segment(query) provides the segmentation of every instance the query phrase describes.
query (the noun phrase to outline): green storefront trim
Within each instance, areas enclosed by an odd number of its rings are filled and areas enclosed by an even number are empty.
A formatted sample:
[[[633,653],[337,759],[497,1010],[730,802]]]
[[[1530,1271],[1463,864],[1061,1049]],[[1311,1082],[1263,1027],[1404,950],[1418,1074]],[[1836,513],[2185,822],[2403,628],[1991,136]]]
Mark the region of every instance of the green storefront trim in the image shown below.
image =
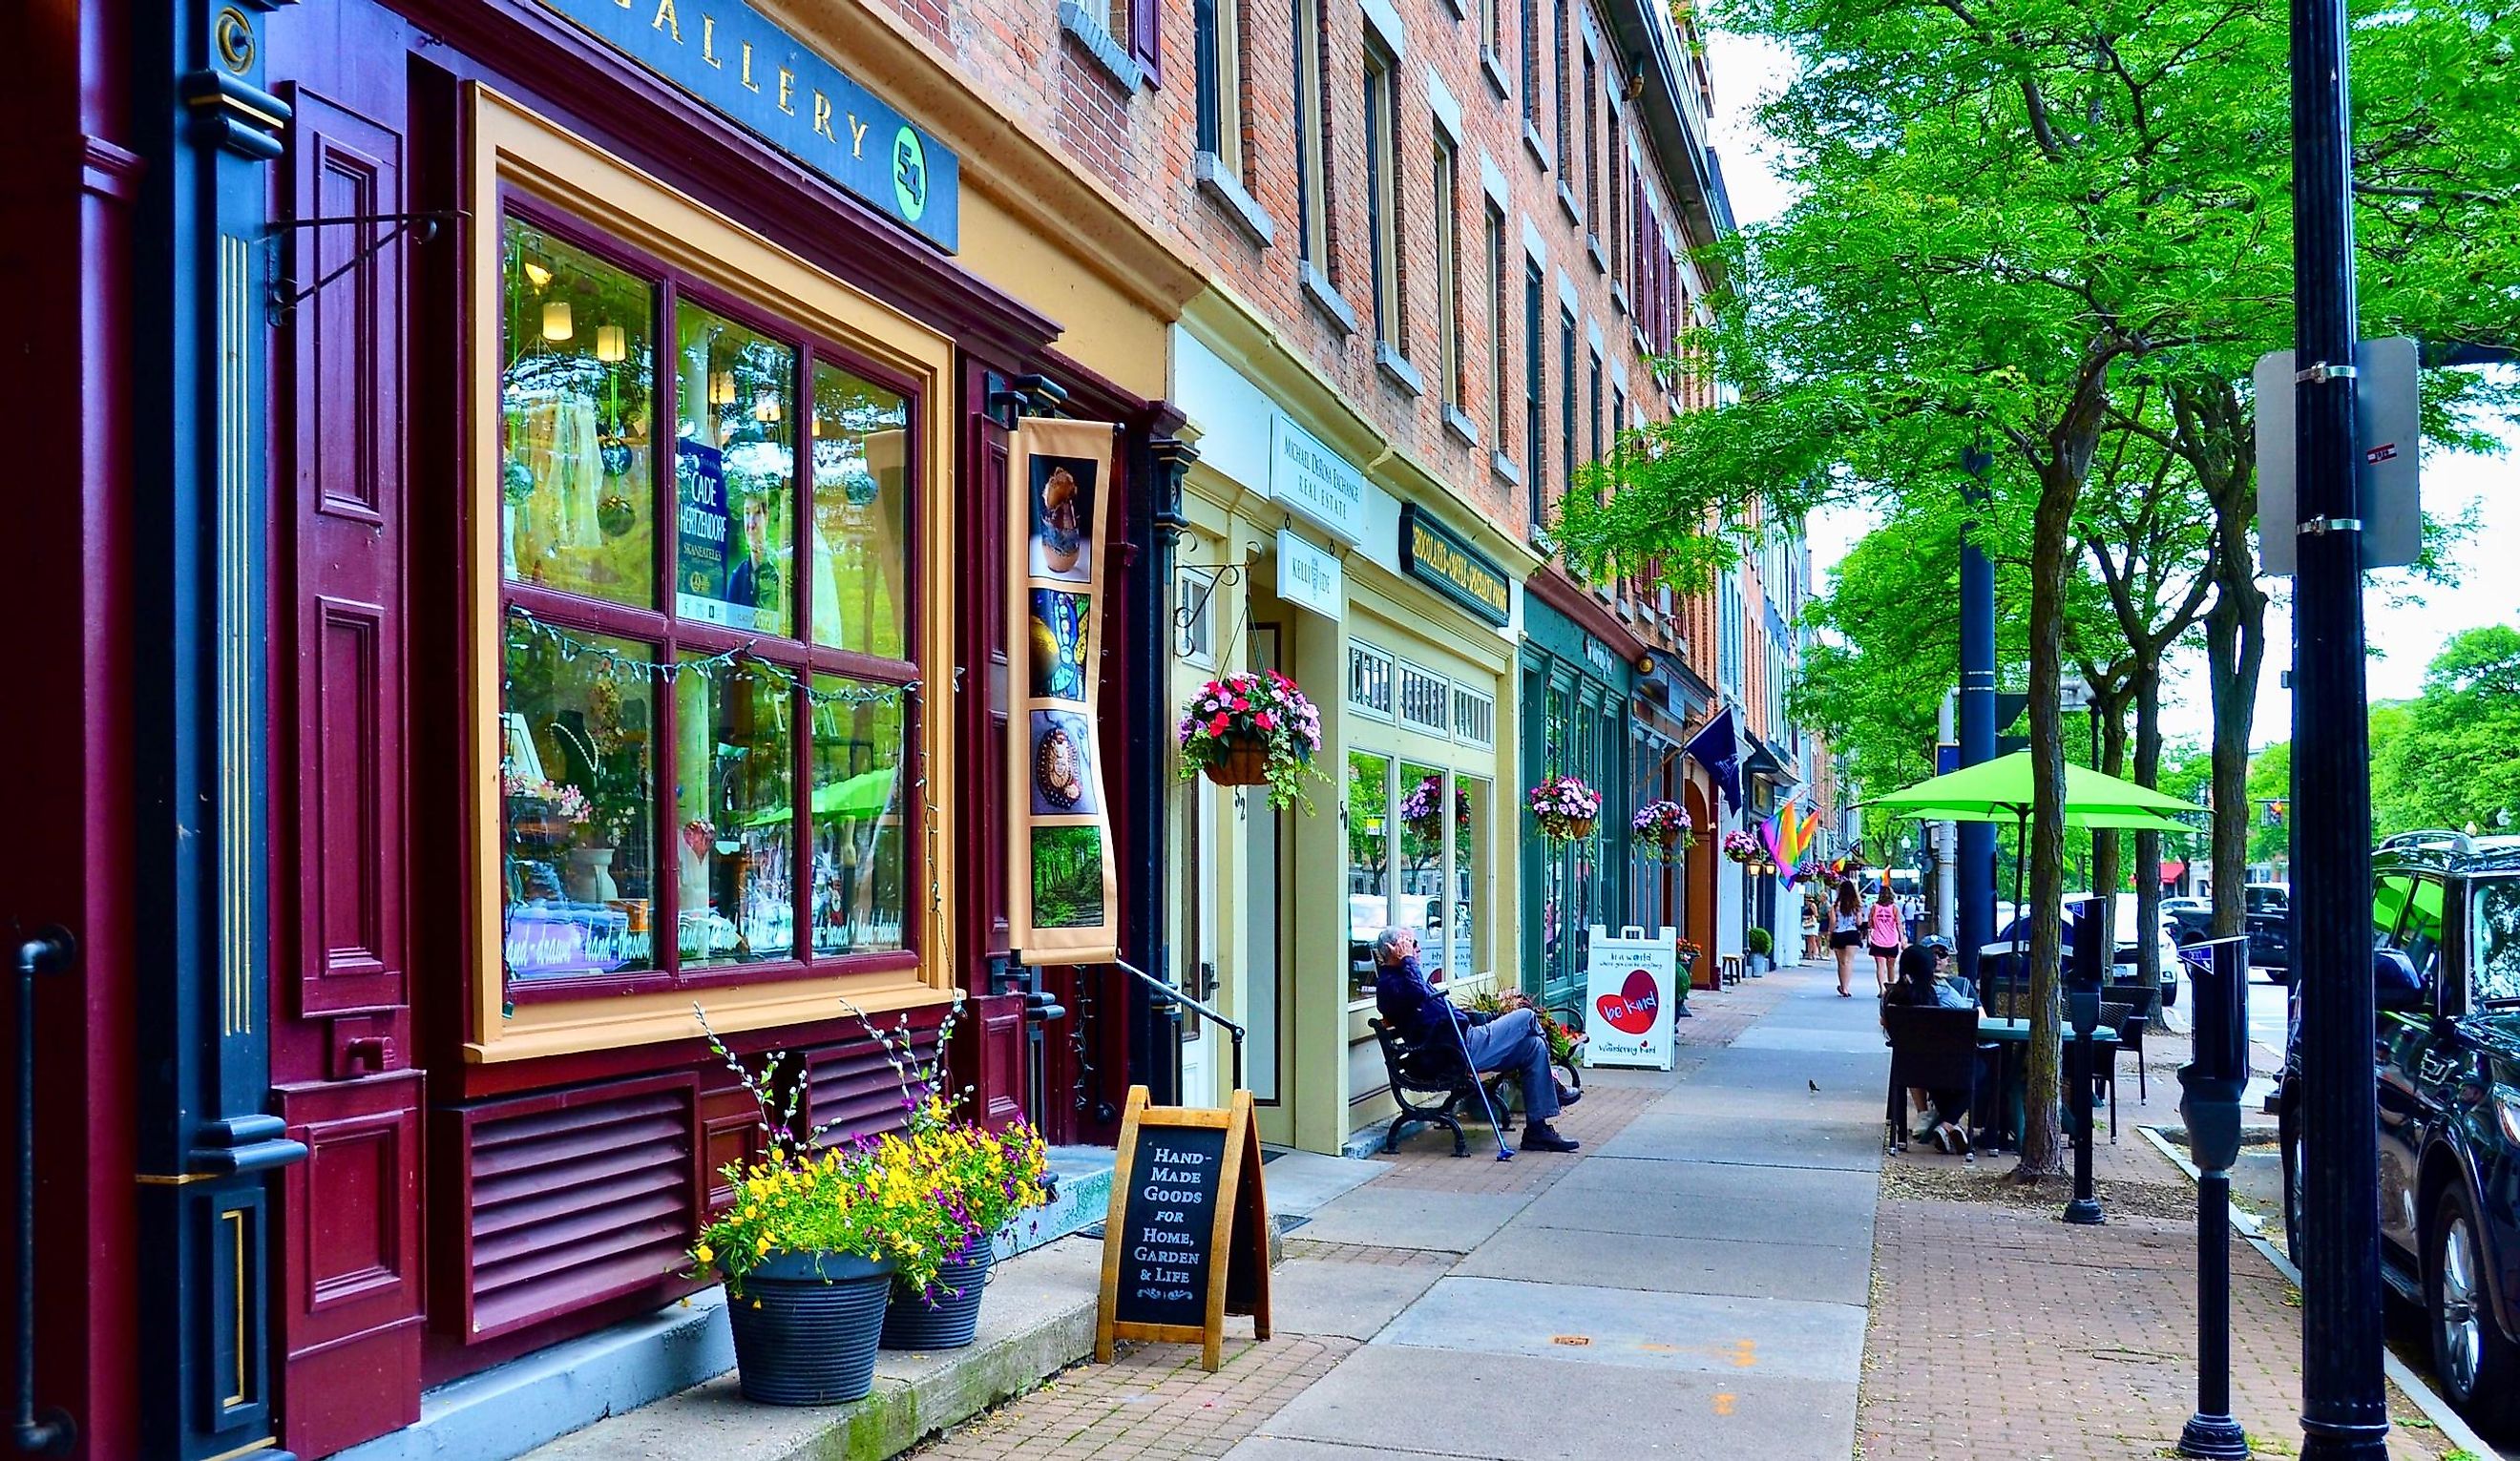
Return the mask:
[[[1589,845],[1544,840],[1532,816],[1518,805],[1521,847],[1520,981],[1524,992],[1563,1012],[1582,1000],[1583,952],[1592,922],[1615,929],[1626,917],[1631,840],[1629,702],[1634,686],[1634,668],[1625,654],[1534,593],[1524,597],[1523,641],[1518,665],[1522,793],[1550,774],[1578,774],[1602,796],[1602,815]],[[1552,919],[1559,923],[1558,938],[1550,938]]]

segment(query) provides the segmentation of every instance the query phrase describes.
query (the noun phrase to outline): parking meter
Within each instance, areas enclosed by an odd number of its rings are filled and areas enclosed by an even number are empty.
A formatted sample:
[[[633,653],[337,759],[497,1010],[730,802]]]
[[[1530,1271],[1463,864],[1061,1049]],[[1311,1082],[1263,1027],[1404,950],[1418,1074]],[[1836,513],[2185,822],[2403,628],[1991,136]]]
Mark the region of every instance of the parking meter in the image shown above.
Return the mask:
[[[2189,1136],[2189,1150],[2199,1173],[2197,1217],[2199,1314],[2198,1407],[2182,1430],[2180,1454],[2225,1461],[2243,1461],[2250,1455],[2245,1433],[2230,1413],[2228,1313],[2229,1275],[2228,1173],[2239,1148],[2241,1098],[2250,1070],[2246,1015],[2248,945],[2243,935],[2213,942],[2211,966],[2186,961],[2193,993],[2192,1060],[2179,1071],[2183,1090],[2181,1106]]]
[[[2092,1035],[2099,1026],[2100,975],[2105,962],[2100,945],[2102,930],[2095,901],[2086,901],[2069,910],[2074,914],[2068,926],[2064,973],[2066,1021],[2075,1037],[2065,1064],[2071,1085],[2069,1112],[2075,1142],[2075,1192],[2062,1217],[2068,1223],[2089,1224],[2104,1220],[2092,1179],[2093,1104],[2092,1089],[2096,1058]]]
[[[2088,1035],[2098,1027],[2100,992],[2106,960],[2101,945],[2102,932],[2094,904],[2087,902],[2074,908],[2075,915],[2066,928],[2068,939],[2065,968],[2066,1018],[2070,1029],[2079,1035]]]

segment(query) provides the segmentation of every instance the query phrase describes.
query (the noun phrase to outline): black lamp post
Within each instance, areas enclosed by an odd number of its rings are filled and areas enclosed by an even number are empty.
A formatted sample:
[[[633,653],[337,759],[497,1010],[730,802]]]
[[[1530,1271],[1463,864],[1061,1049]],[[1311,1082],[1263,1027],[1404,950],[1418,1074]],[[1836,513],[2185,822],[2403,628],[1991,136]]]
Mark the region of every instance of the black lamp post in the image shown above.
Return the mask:
[[[2370,872],[2368,741],[2362,590],[2362,525],[2355,475],[2356,325],[2345,0],[2290,0],[2296,300],[2295,388],[2297,544],[2294,608],[2294,778],[2318,794],[2295,800],[2294,952],[2302,990],[2304,1399],[2304,1461],[2384,1457],[2389,1426],[2383,1386],[2375,1088],[2371,1075],[2374,1012],[2367,915]]]

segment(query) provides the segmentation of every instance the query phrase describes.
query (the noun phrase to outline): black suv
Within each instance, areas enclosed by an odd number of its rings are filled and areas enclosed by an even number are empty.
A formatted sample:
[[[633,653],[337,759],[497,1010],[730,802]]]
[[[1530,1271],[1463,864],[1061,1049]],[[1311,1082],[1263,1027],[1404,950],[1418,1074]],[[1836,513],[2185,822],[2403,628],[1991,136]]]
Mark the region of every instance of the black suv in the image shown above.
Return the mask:
[[[2245,928],[2249,941],[2251,966],[2268,971],[2275,984],[2290,985],[2293,981],[2290,953],[2290,891],[2288,885],[2276,883],[2250,883],[2243,886]]]
[[[2391,1289],[2426,1313],[2437,1378],[2455,1406],[2489,1431],[2520,1429],[2520,837],[2470,838],[2452,831],[2393,836],[2375,852],[2373,898],[2378,1164],[2383,1268]],[[2300,1142],[2298,1054],[2289,1048],[2278,1099],[2287,1223],[2298,1257]]]

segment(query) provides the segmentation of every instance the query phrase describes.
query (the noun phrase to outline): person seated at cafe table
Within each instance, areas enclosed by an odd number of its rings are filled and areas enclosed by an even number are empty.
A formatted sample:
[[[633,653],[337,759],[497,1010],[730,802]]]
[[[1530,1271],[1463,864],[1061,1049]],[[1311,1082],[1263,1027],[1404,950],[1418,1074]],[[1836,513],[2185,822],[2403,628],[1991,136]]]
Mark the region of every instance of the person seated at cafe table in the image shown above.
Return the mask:
[[[1550,1123],[1561,1107],[1580,1099],[1580,1093],[1559,1087],[1550,1067],[1548,1042],[1527,998],[1517,992],[1505,996],[1506,1009],[1496,1014],[1462,1008],[1431,988],[1418,967],[1418,935],[1403,925],[1385,927],[1375,938],[1376,1004],[1380,1015],[1413,1049],[1459,1048],[1476,1072],[1505,1072],[1514,1077],[1523,1094],[1527,1121],[1518,1145],[1522,1151],[1574,1152],[1581,1143],[1558,1133]]]
[[[1900,952],[1897,979],[1883,993],[1882,1003],[1929,1008],[1975,1009],[1974,997],[1940,976],[1952,955],[1950,943],[1936,934]],[[1956,1087],[1926,1092],[1932,1116],[1924,1134],[1940,1152],[1967,1154],[1971,1149],[1967,1125],[1971,1092]]]

